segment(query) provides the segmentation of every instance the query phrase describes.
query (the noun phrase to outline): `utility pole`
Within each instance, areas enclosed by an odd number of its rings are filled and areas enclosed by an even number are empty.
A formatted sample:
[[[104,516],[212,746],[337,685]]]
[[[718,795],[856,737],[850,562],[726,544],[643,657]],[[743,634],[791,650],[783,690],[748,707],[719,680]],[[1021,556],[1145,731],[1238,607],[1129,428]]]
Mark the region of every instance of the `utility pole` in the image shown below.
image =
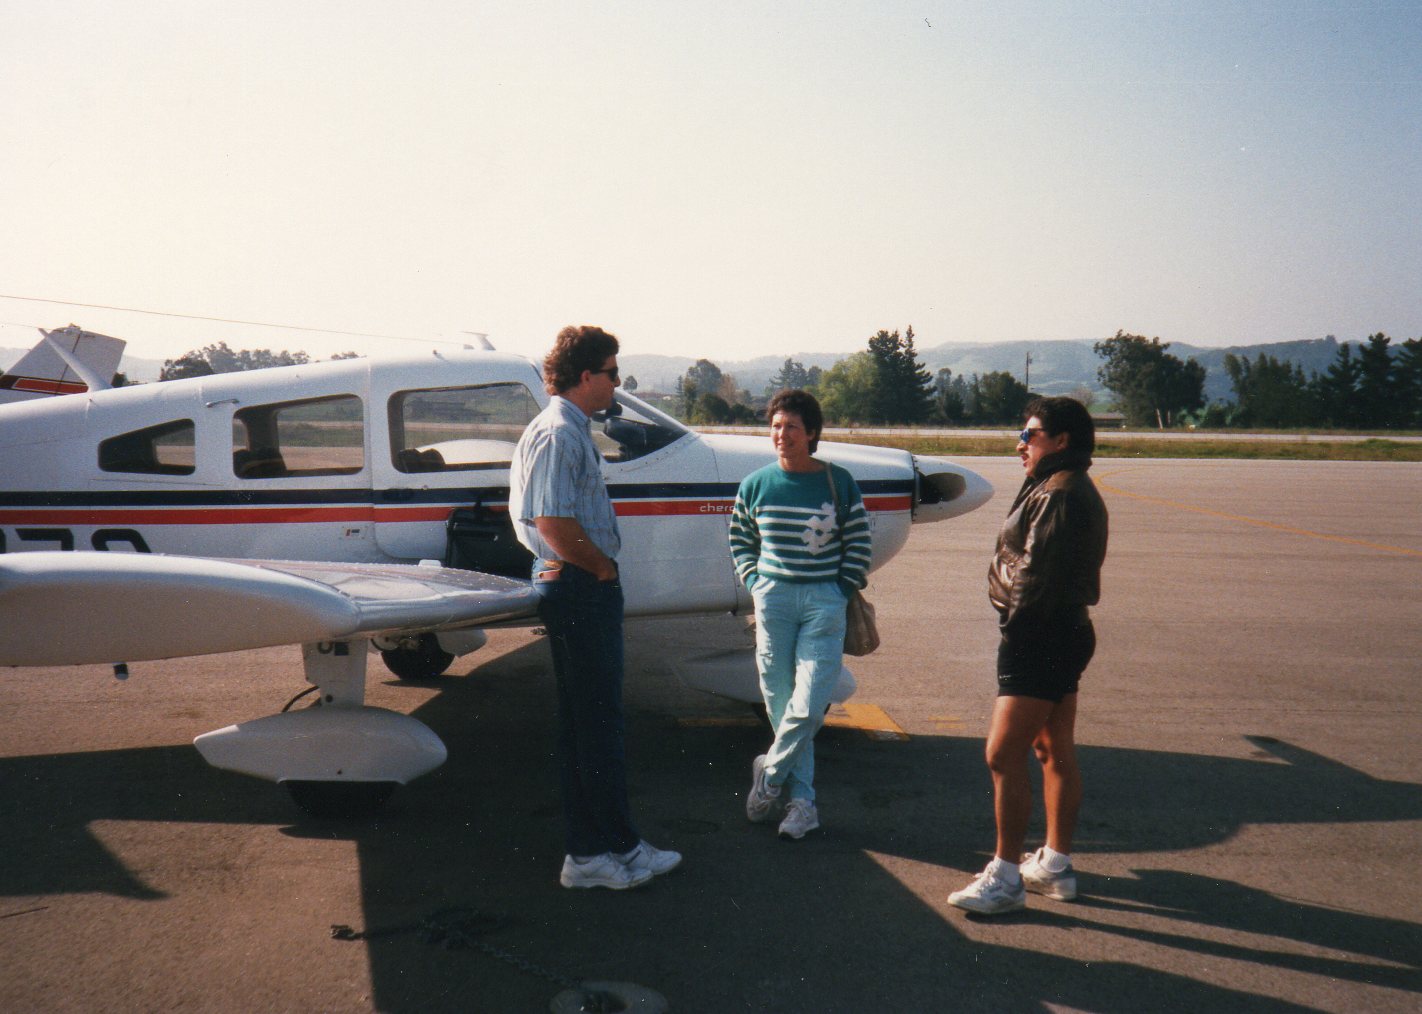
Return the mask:
[[[1031,352],[1027,352],[1025,360],[1024,381],[1024,386],[1030,393],[1030,367],[1032,360]]]

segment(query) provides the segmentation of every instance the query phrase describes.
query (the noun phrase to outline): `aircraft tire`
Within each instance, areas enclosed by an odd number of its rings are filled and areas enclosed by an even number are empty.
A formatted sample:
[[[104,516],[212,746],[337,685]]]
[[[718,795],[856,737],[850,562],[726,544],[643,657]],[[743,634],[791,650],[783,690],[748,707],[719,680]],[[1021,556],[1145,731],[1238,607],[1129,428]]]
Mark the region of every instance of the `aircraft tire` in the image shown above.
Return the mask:
[[[401,680],[418,680],[431,679],[442,675],[452,663],[455,656],[441,648],[434,633],[421,634],[418,646],[413,648],[399,648],[381,651],[382,659],[389,670]]]
[[[357,818],[370,816],[379,810],[393,793],[398,783],[392,782],[315,781],[292,780],[284,783],[296,805],[312,816],[323,818]]]

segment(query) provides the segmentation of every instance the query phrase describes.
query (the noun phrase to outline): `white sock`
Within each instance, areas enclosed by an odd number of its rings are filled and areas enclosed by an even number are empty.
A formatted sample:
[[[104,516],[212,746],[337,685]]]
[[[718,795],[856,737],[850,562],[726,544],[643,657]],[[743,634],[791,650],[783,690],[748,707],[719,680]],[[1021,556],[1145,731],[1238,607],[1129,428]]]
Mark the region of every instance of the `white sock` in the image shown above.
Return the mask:
[[[1061,873],[1070,865],[1070,856],[1056,851],[1048,846],[1043,846],[1041,853],[1041,866],[1050,873]]]
[[[999,878],[1010,884],[1018,884],[1021,880],[1019,864],[1007,861],[999,857],[995,857],[988,866],[988,871]]]

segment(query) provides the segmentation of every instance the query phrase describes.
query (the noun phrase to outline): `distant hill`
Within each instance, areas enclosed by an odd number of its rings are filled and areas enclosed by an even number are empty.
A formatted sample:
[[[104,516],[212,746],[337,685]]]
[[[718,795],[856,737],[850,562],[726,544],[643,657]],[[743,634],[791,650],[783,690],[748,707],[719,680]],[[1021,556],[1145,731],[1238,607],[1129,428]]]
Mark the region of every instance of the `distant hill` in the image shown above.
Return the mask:
[[[1103,361],[1092,350],[1097,339],[979,343],[952,343],[919,349],[919,357],[932,375],[946,367],[956,376],[982,375],[993,372],[1008,372],[1022,381],[1028,353],[1031,357],[1030,386],[1037,393],[1058,395],[1085,388],[1104,395],[1096,374]],[[1206,348],[1171,341],[1168,353],[1186,360],[1194,358],[1207,369],[1205,392],[1207,401],[1233,401],[1232,389],[1223,365],[1226,354],[1255,359],[1261,354],[1301,366],[1306,376],[1325,371],[1334,362],[1339,342],[1332,336],[1316,339],[1222,348]],[[641,389],[669,392],[699,357],[625,354],[619,356],[623,376],[635,376]],[[739,386],[759,396],[784,364],[787,354],[724,362],[708,356],[724,373],[733,374]],[[804,365],[828,369],[848,354],[796,353],[787,356]]]
[[[1020,341],[989,343],[949,343],[919,350],[919,357],[932,375],[946,367],[956,376],[983,375],[992,372],[1007,372],[1023,380],[1027,354],[1031,354],[1030,385],[1036,393],[1067,394],[1084,387],[1104,396],[1096,375],[1102,361],[1091,351],[1096,339],[1049,341]],[[1305,375],[1326,371],[1336,358],[1339,342],[1332,336],[1318,339],[1218,348],[1197,347],[1181,342],[1169,342],[1169,353],[1183,359],[1194,358],[1207,369],[1205,392],[1207,401],[1232,401],[1232,391],[1223,364],[1226,353],[1255,360],[1261,354],[1301,366]],[[748,360],[722,361],[709,356],[724,373],[732,374],[740,387],[760,396],[787,358],[826,370],[848,356],[842,353],[796,353],[763,356]],[[673,392],[677,381],[701,357],[628,354],[619,356],[623,376],[635,376],[642,391]],[[120,367],[133,381],[156,382],[164,361],[124,356]],[[19,348],[0,348],[0,367],[8,367],[29,350]]]

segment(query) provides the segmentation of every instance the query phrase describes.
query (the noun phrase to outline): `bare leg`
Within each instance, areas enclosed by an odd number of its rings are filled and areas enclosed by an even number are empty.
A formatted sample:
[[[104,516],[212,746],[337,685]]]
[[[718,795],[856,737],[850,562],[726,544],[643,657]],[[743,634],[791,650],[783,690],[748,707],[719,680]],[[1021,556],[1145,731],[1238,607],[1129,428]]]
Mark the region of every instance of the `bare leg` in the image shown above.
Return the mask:
[[[1070,855],[1082,798],[1082,785],[1074,738],[1074,728],[1077,710],[1077,695],[1073,693],[1066,696],[1053,710],[1045,726],[1035,739],[1033,747],[1043,768],[1043,786],[1047,831],[1047,845],[1061,853]]]
[[[994,802],[997,831],[996,856],[1016,864],[1023,854],[1032,801],[1028,767],[1029,753],[1058,705],[1049,701],[1026,697],[998,697],[995,702],[986,747],[986,758],[994,783]]]

